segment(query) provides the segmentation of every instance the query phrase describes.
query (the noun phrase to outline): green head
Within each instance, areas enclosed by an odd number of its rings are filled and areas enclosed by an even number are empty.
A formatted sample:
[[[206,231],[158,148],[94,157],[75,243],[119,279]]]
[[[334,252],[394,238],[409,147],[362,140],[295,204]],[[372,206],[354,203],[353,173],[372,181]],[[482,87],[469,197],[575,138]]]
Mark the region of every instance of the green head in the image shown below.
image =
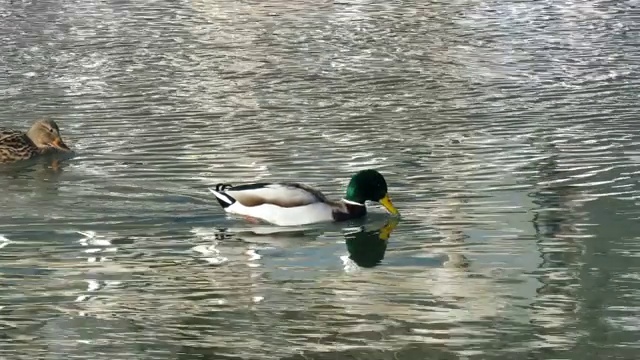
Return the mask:
[[[399,213],[392,203],[388,195],[387,183],[382,175],[376,170],[369,169],[360,171],[353,176],[347,188],[345,200],[363,205],[367,200],[377,202],[384,206],[391,214],[398,215]]]

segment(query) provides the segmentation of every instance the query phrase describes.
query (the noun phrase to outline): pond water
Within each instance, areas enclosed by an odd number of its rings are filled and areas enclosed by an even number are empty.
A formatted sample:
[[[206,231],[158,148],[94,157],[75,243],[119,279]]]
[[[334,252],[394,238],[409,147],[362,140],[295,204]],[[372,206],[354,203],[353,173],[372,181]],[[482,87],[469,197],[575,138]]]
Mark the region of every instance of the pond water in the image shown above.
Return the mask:
[[[15,359],[591,359],[635,359],[640,348],[640,207],[640,144],[638,106],[640,98],[639,1],[391,1],[180,1],[12,1],[0,3],[0,126],[26,130],[36,118],[47,115],[58,122],[65,140],[78,154],[54,168],[45,163],[0,169],[0,358]],[[391,221],[377,205],[365,221],[287,229],[252,225],[224,214],[207,188],[219,182],[298,181],[315,186],[331,198],[340,198],[351,175],[363,168],[377,168],[387,179],[392,199],[403,217]]]

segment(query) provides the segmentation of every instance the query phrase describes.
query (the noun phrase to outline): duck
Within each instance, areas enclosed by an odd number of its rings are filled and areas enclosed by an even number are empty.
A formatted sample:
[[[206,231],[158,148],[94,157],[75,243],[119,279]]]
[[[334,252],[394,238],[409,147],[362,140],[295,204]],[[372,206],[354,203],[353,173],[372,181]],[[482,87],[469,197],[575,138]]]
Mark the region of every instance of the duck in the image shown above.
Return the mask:
[[[18,130],[0,128],[0,164],[5,164],[34,158],[38,156],[57,151],[70,152],[71,150],[64,142],[61,137],[59,128],[55,121],[48,119],[42,119],[35,122],[26,133]]]
[[[209,188],[223,209],[227,213],[241,216],[250,222],[257,223],[261,221],[278,226],[296,226],[327,222],[341,222],[364,217],[367,213],[366,201],[378,202],[392,215],[397,216],[401,215],[390,199],[386,179],[375,169],[366,169],[358,172],[352,176],[346,189],[346,194],[342,199],[335,201],[330,200],[320,191],[310,186],[295,182],[264,182],[243,184],[236,186],[225,183],[219,183],[213,188]]]

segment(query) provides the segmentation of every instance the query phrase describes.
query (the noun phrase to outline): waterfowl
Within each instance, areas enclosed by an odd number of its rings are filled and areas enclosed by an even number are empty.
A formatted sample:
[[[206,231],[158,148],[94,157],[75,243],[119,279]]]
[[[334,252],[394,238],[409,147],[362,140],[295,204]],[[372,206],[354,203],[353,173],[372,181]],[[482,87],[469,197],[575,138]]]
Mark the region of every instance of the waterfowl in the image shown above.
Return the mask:
[[[36,121],[26,133],[16,130],[0,128],[0,164],[25,160],[57,150],[67,152],[71,149],[62,141],[58,125],[52,120],[44,119]]]
[[[235,186],[228,184],[220,183],[209,189],[216,197],[221,207],[228,213],[240,215],[254,222],[260,220],[279,226],[292,226],[334,221],[339,222],[359,218],[365,216],[367,212],[365,204],[367,200],[380,203],[391,215],[399,215],[399,211],[394,206],[388,194],[386,180],[377,170],[368,169],[356,173],[351,179],[347,187],[345,197],[337,201],[328,200],[320,191],[306,185],[298,183],[254,183]]]

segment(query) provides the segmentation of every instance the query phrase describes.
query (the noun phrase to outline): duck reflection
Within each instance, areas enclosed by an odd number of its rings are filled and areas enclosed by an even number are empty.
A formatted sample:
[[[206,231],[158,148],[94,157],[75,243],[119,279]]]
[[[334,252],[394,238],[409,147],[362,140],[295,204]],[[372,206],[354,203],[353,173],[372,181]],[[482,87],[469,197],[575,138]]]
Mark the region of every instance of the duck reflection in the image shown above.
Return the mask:
[[[64,169],[69,166],[68,162],[59,159],[54,156],[44,155],[36,158],[9,164],[0,164],[0,186],[3,190],[3,205],[7,208],[20,208],[24,209],[35,208],[42,214],[46,216],[47,213],[57,213],[56,210],[59,210],[60,203],[52,200],[60,195],[60,190],[63,183]],[[34,210],[26,211],[23,216],[29,216]],[[20,214],[14,214],[21,218]]]
[[[388,241],[393,231],[397,226],[399,221],[397,218],[390,218],[385,225],[380,228],[371,229],[366,226],[359,227],[358,231],[346,233],[345,235],[347,250],[349,253],[349,258],[359,266],[365,268],[371,268],[377,266],[383,260],[387,247]]]
[[[386,218],[383,222],[377,221],[362,223],[358,226],[346,228],[342,227],[314,228],[251,227],[247,228],[195,228],[191,231],[201,240],[205,240],[206,244],[200,243],[191,249],[208,261],[208,257],[215,255],[219,257],[224,253],[233,257],[241,253],[249,256],[249,267],[268,266],[264,262],[286,262],[288,267],[295,263],[302,266],[310,265],[320,266],[331,258],[330,254],[338,250],[329,242],[316,240],[344,239],[348,253],[341,256],[342,262],[347,262],[362,268],[369,268],[377,266],[384,258],[389,238],[399,223],[399,218]],[[272,254],[263,258],[264,252]]]
[[[73,153],[68,154],[50,153],[36,158],[8,164],[0,164],[0,181],[7,179],[11,181],[19,180],[24,181],[34,181],[34,184],[46,184],[45,186],[54,190],[58,190],[57,183],[64,170],[63,169],[68,166],[68,160],[73,157]]]

